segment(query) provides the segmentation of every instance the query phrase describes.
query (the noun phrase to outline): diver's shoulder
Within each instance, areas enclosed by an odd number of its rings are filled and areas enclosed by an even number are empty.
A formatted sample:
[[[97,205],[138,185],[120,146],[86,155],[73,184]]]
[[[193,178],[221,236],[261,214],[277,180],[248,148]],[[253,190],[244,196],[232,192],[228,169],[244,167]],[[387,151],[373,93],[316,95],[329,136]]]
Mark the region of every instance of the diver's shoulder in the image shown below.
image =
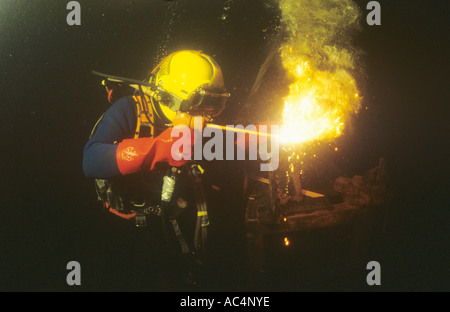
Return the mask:
[[[124,112],[134,112],[135,108],[135,102],[133,98],[131,97],[123,97],[114,102],[110,108],[110,110]]]
[[[133,97],[129,96],[125,97],[123,97],[119,99],[111,105],[113,106],[111,107],[119,107],[117,108],[124,107],[130,107],[128,106],[134,107],[135,103]]]

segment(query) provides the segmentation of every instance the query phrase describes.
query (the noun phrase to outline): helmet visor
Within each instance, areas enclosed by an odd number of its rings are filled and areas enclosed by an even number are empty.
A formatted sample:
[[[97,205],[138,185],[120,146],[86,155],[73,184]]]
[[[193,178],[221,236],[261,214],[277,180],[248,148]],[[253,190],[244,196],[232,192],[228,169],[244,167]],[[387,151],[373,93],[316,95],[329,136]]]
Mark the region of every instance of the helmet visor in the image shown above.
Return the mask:
[[[207,90],[199,88],[188,98],[189,106],[188,113],[194,114],[205,115],[215,117],[219,115],[224,109],[227,101],[230,96],[230,94],[226,92],[218,92],[214,90]]]

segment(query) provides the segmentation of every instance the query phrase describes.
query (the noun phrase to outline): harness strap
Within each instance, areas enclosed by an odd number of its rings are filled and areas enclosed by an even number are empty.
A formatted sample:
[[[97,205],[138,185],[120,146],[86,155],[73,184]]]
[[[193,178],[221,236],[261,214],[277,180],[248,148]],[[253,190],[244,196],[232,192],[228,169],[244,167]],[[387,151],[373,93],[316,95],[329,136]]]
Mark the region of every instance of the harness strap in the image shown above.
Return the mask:
[[[127,213],[123,213],[116,209],[111,207],[109,203],[108,202],[104,202],[105,208],[112,213],[122,218],[129,220],[135,217],[136,216],[136,212]]]
[[[180,228],[176,219],[171,219],[169,220],[172,225],[172,227],[177,238],[180,244],[182,254],[188,254],[190,251],[190,249],[184,237],[181,232]]]
[[[154,117],[153,112],[149,110],[146,95],[138,97],[133,95],[133,98],[136,104],[137,122],[135,131],[134,136],[135,139],[142,136],[141,130],[141,126],[145,126],[150,129],[150,133],[146,133],[145,136],[154,137]]]
[[[207,207],[206,197],[201,183],[201,179],[199,179],[199,175],[203,174],[203,169],[197,165],[193,165],[191,175],[193,182],[193,187],[194,197],[197,209],[197,219],[194,236],[194,244],[195,252],[204,256],[206,247],[207,233],[207,227],[210,225],[208,216]]]
[[[146,215],[140,210],[136,210],[135,220],[137,228],[138,227],[145,227],[147,226],[147,222]]]

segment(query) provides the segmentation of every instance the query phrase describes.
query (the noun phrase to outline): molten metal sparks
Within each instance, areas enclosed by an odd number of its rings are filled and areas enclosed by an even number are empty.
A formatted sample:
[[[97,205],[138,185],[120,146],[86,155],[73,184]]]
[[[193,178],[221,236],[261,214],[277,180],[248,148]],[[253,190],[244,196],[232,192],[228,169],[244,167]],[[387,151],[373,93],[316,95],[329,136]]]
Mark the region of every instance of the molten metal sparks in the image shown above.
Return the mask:
[[[281,54],[283,65],[293,81],[289,88],[290,92],[286,99],[283,114],[283,123],[280,138],[283,144],[297,144],[315,140],[332,139],[341,135],[347,119],[351,113],[359,111],[361,99],[355,81],[349,71],[355,67],[352,54],[343,46],[350,41],[344,33],[351,26],[355,26],[358,19],[359,13],[353,2],[348,0],[339,1],[325,0],[320,2],[301,0],[281,0],[280,5],[283,20],[291,36],[281,48]]]
[[[290,85],[290,93],[286,99],[283,114],[283,125],[281,131],[281,142],[286,143],[301,143],[314,140],[319,140],[333,138],[337,137],[342,134],[344,123],[350,112],[359,110],[360,100],[359,96],[349,96],[349,94],[355,95],[356,85],[355,80],[345,71],[332,72],[320,70],[312,67],[308,61],[300,61],[301,57],[289,56],[284,53],[286,60],[284,64],[286,68],[294,78],[295,81]]]

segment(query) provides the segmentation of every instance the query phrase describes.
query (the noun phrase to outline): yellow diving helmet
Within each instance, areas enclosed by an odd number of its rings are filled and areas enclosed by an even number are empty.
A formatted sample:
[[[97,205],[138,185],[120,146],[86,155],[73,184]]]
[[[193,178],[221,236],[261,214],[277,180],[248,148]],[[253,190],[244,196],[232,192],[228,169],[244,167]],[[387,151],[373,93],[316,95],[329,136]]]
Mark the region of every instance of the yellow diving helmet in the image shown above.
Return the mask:
[[[180,112],[184,112],[193,115],[211,117],[215,117],[219,115],[225,107],[226,102],[230,95],[226,90],[221,69],[217,63],[209,56],[200,51],[184,50],[169,55],[153,70],[149,82],[158,89],[153,98],[157,100],[158,105],[163,115],[170,121]]]

